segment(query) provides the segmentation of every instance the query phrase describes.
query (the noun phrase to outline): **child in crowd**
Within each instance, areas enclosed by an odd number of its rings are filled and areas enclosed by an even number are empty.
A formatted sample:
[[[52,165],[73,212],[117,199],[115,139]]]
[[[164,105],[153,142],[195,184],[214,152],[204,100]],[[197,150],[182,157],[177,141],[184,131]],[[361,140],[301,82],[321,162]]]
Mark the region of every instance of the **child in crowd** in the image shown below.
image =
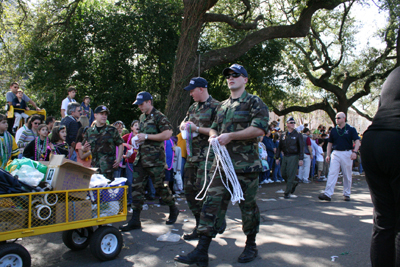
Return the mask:
[[[53,155],[65,155],[66,158],[69,158],[69,147],[67,143],[65,142],[67,133],[66,132],[66,125],[63,125],[59,126],[53,127],[50,140],[50,146]]]
[[[267,178],[267,171],[269,170],[269,166],[267,161],[268,155],[264,143],[262,142],[263,136],[259,136],[257,139],[258,141],[259,157],[262,162],[262,165],[263,171],[259,173],[259,184],[265,184],[269,183]]]
[[[8,161],[18,157],[19,151],[18,147],[13,136],[7,131],[8,127],[7,117],[5,115],[1,114],[0,115],[0,145],[1,157],[0,161],[1,167],[3,170],[6,166]]]
[[[324,153],[322,147],[324,144],[324,140],[322,139],[318,139],[318,144],[316,154],[316,161],[317,167],[318,181],[322,181],[321,176],[322,170],[323,172],[324,160]]]
[[[75,150],[78,156],[77,157],[77,162],[82,164],[83,166],[87,167],[91,167],[92,157],[90,144],[86,141],[83,145],[82,143],[86,132],[89,127],[87,126],[85,127],[81,127],[78,131],[77,135],[76,142]]]
[[[133,146],[133,153],[130,155],[128,157],[126,153],[124,156],[125,161],[126,159],[126,177],[127,179],[126,184],[128,187],[128,193],[127,198],[128,202],[129,210],[132,203],[132,193],[133,171],[133,164],[135,160],[137,154],[138,148],[138,144],[135,142],[134,137],[138,134],[139,126],[139,121],[137,120],[133,120],[131,124],[131,128],[132,132],[128,134],[126,134],[122,137],[128,149],[126,150],[129,151]],[[151,181],[151,179],[148,180]]]
[[[27,121],[28,115],[24,113],[24,110],[29,110],[26,103],[23,99],[23,91],[20,89],[18,89],[16,96],[16,98],[14,98],[12,104],[15,109],[14,108],[14,113],[15,119],[12,131],[15,134],[19,126],[21,118],[24,118],[25,122]]]
[[[38,127],[38,136],[25,147],[23,154],[24,157],[29,158],[36,161],[49,161],[49,157],[51,152],[50,143],[48,137],[48,128],[46,124],[40,124]]]

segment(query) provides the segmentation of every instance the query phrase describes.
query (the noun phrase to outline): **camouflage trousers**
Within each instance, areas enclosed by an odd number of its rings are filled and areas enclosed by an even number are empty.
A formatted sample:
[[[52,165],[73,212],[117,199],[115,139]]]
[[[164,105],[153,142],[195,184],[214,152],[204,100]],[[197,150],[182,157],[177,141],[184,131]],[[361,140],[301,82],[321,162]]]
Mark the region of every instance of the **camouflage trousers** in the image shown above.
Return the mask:
[[[95,167],[97,167],[100,174],[104,175],[106,178],[112,181],[114,181],[114,171],[117,170],[113,168],[113,164],[115,160],[115,157],[114,160],[110,159],[110,162],[112,162],[111,166],[108,162],[102,161],[98,162]]]
[[[203,201],[195,200],[195,198],[198,194],[202,188],[205,175],[205,167],[206,161],[196,162],[189,162],[187,161],[184,168],[184,188],[186,200],[191,211],[194,216],[199,215],[202,209]],[[210,170],[212,163],[213,162],[209,160],[207,164],[207,170]]]
[[[207,196],[203,204],[198,231],[199,234],[211,237],[215,237],[222,227],[231,196],[229,192],[222,183],[221,178],[217,173],[207,193]],[[245,235],[254,234],[259,232],[260,218],[260,212],[256,202],[256,196],[259,184],[258,173],[236,173],[243,192],[244,198],[245,200],[240,202],[239,205],[242,215],[242,229]],[[212,175],[214,171],[212,169],[209,175]]]
[[[147,167],[143,168],[140,160],[139,162],[134,168],[132,186],[132,209],[137,210],[141,210],[144,203],[144,192],[149,178],[152,179],[153,184],[156,191],[166,205],[171,206],[175,205],[175,200],[169,187],[168,186],[164,186],[165,170],[163,166]]]

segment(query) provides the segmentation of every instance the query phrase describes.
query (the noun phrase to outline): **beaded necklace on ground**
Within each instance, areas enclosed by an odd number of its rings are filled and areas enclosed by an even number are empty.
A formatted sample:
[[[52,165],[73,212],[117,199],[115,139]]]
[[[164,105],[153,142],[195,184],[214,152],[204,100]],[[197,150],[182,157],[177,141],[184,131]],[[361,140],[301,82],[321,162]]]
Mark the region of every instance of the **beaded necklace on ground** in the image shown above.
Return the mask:
[[[35,161],[39,161],[40,160],[43,153],[45,153],[44,156],[43,160],[45,160],[47,157],[48,151],[47,146],[49,142],[48,141],[48,137],[43,141],[44,143],[42,147],[40,147],[40,137],[37,137],[35,141]],[[38,148],[39,146],[39,150]]]
[[[1,168],[4,168],[7,163],[9,158],[10,158],[12,149],[12,139],[11,134],[6,131],[5,130],[3,138],[0,138],[0,148],[1,152],[2,162]]]
[[[346,130],[347,124],[345,124],[344,130],[342,134],[339,133],[339,129],[338,125],[336,125],[336,129],[339,136],[343,136],[345,134]]]

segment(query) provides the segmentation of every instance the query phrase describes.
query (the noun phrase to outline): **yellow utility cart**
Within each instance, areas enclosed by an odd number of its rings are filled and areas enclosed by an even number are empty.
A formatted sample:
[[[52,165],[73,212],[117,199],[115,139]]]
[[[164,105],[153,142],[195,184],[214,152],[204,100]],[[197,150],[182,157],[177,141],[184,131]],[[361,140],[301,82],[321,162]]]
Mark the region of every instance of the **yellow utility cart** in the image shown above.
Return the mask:
[[[9,240],[50,233],[63,231],[62,238],[65,245],[72,250],[83,250],[90,244],[90,250],[95,257],[102,261],[112,260],[120,253],[123,243],[122,235],[117,228],[110,226],[110,224],[127,220],[127,186],[116,186],[116,187],[70,190],[0,195],[0,266],[19,266],[23,267],[31,265],[31,258],[29,252],[21,245]],[[94,226],[99,226],[95,231]]]

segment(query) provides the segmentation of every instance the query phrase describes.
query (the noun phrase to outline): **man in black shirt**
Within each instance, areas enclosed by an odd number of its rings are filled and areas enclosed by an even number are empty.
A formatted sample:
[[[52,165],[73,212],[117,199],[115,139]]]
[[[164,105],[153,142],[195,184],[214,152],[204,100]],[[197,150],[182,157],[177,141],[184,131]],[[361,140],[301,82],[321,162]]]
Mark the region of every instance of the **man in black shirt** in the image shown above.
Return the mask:
[[[67,111],[68,116],[64,117],[61,121],[60,125],[65,125],[67,129],[67,132],[66,141],[70,147],[71,151],[70,150],[70,155],[72,155],[70,159],[76,161],[77,161],[77,156],[75,150],[75,142],[78,131],[81,126],[80,121],[79,123],[78,119],[81,115],[81,109],[82,109],[79,103],[75,102],[72,102],[68,104]]]

